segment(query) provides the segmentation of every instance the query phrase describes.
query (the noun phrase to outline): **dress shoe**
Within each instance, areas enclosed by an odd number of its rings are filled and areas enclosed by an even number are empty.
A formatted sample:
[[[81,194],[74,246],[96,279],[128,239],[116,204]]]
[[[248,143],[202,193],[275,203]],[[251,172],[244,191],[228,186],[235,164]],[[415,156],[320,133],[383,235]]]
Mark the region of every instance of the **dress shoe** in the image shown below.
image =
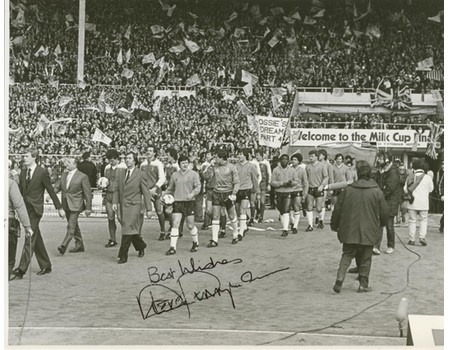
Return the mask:
[[[370,287],[365,287],[361,285],[360,285],[358,289],[358,293],[360,293],[371,292],[372,290],[372,288]]]
[[[374,247],[373,250],[373,255],[380,255],[380,250],[379,249]]]
[[[127,260],[125,259],[121,258],[118,260],[118,264],[122,264],[127,262]]]
[[[84,247],[77,247],[79,248],[75,248],[68,251],[71,253],[75,253],[82,252],[86,251],[84,249]]]
[[[109,240],[109,242],[104,246],[108,248],[111,247],[117,246],[117,242],[115,241]]]
[[[51,272],[52,272],[52,268],[50,267],[46,268],[45,268],[41,270],[38,273],[37,271],[37,275],[42,275],[47,274]]]
[[[57,248],[60,254],[63,255],[64,255],[66,251],[66,247],[64,246],[60,246]]]
[[[336,280],[335,283],[335,285],[333,287],[334,292],[336,293],[340,293],[342,288],[343,283],[344,282],[340,280]]]
[[[354,268],[350,268],[348,271],[348,273],[354,274],[358,273],[358,267],[352,267]]]
[[[15,279],[22,279],[24,274],[24,272],[18,268],[14,270],[13,269],[12,274],[9,279],[11,281]]]
[[[145,254],[145,250],[143,249],[141,250],[139,250],[138,257],[140,258],[144,256]]]

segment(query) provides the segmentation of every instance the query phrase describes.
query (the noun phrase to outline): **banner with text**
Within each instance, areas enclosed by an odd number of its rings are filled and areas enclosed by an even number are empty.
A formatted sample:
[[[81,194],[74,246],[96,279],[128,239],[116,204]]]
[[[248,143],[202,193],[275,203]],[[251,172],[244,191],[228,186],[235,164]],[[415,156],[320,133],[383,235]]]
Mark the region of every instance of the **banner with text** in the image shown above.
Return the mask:
[[[316,146],[314,147],[336,144],[346,144],[350,143],[359,146],[375,146],[379,148],[383,147],[400,148],[411,148],[414,146],[416,130],[390,130],[358,129],[300,129],[291,129],[291,146]],[[425,130],[419,136],[417,148],[426,148],[428,142],[429,130]]]
[[[273,148],[280,148],[283,138],[284,133],[287,125],[289,121],[289,118],[283,118],[264,116],[255,116],[256,122],[258,127],[259,143],[262,146],[267,146]]]

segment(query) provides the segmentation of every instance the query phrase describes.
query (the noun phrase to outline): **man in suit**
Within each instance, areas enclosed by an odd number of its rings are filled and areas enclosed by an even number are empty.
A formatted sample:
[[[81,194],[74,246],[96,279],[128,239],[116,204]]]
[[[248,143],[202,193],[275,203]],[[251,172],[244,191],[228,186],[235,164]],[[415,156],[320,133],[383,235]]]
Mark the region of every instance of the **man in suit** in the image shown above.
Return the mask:
[[[51,184],[50,177],[47,170],[37,165],[36,160],[39,152],[35,149],[29,149],[24,156],[23,161],[25,167],[21,173],[19,179],[19,187],[25,203],[30,220],[33,233],[30,238],[26,237],[19,266],[13,273],[16,279],[21,279],[26,272],[30,263],[31,257],[34,250],[40,269],[37,275],[43,275],[52,272],[51,263],[39,228],[39,224],[43,214],[44,204],[44,192],[46,189],[50,197],[61,218],[65,218],[65,213],[57,196]],[[31,250],[30,247],[30,240],[31,238]]]
[[[134,152],[130,152],[126,155],[125,162],[128,169],[124,170],[120,169],[115,179],[113,198],[113,209],[121,219],[122,231],[122,237],[121,246],[119,252],[119,264],[126,263],[128,258],[128,252],[131,242],[139,253],[138,256],[143,258],[146,245],[139,233],[140,231],[142,217],[141,216],[142,197],[144,197],[144,202],[147,212],[149,218],[151,214],[151,197],[149,192],[146,178],[143,172],[137,166],[138,161],[137,156]]]
[[[60,180],[56,185],[56,192],[57,194],[60,190],[62,194],[62,206],[65,212],[68,224],[67,227],[67,231],[62,243],[58,248],[58,250],[63,256],[72,238],[75,238],[75,248],[70,250],[71,253],[84,252],[84,246],[80,228],[79,229],[78,219],[81,212],[84,211],[87,217],[92,213],[92,193],[89,181],[88,176],[77,169],[75,158],[64,158],[63,163],[67,169],[63,173]]]
[[[90,183],[90,188],[95,188],[97,185],[97,169],[95,165],[91,162],[90,153],[91,152],[84,152],[82,155],[82,160],[78,165],[78,170],[82,172],[87,175]]]

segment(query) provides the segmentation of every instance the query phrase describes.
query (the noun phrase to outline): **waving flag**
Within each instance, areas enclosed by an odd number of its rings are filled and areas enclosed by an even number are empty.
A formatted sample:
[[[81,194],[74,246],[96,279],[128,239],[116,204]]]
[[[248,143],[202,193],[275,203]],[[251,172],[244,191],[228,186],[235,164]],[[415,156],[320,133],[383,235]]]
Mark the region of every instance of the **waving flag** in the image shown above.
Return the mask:
[[[131,48],[129,48],[125,55],[126,62],[128,63],[130,61],[131,55]]]
[[[191,41],[187,39],[184,40],[184,41],[187,48],[193,53],[199,50],[201,48],[193,41]]]
[[[241,70],[241,80],[242,82],[251,83],[252,85],[256,85],[258,83],[259,79],[256,75],[250,73],[244,70]]]
[[[121,76],[126,78],[127,79],[131,79],[133,77],[134,73],[131,69],[125,68],[124,68],[121,74]]]
[[[253,114],[253,113],[245,104],[242,100],[238,100],[237,103],[237,104],[239,111],[240,112],[245,115]]]
[[[66,105],[72,101],[73,99],[73,98],[65,96],[62,96],[59,101],[59,106],[62,107]]]
[[[439,140],[443,134],[444,133],[444,129],[439,125],[432,122],[431,121],[429,125],[430,129],[430,135],[429,135],[427,148],[425,153],[433,159],[437,159],[437,151],[435,151],[441,147]]]
[[[123,58],[122,49],[120,49],[120,50],[117,57],[117,63],[120,65],[124,64],[123,63]]]
[[[191,76],[191,77],[187,79],[186,84],[187,87],[191,87],[197,85],[197,84],[201,84],[201,81],[197,73]]]
[[[96,128],[94,134],[92,138],[92,141],[97,142],[101,142],[107,145],[109,145],[112,141],[112,139],[107,136],[98,128]]]
[[[251,83],[246,84],[243,88],[243,90],[246,96],[249,97],[253,95],[253,88]]]
[[[149,54],[144,56],[142,62],[142,64],[152,64],[156,61],[155,57],[153,53],[151,53]]]
[[[181,53],[187,48],[184,45],[180,44],[175,46],[174,46],[170,48],[169,47],[169,52],[176,53]]]

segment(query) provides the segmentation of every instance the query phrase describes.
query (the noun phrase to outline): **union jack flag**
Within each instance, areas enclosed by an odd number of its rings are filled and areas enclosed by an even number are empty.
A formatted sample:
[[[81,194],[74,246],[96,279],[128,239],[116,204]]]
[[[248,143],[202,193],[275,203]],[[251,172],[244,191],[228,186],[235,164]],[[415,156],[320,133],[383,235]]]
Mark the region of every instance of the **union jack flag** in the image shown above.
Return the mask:
[[[431,122],[429,123],[430,133],[427,148],[425,153],[430,157],[433,159],[437,159],[437,149],[441,148],[441,146],[439,140],[441,136],[444,132],[444,130],[440,125],[433,123],[435,122]]]
[[[396,88],[391,87],[390,81],[385,80],[381,80],[375,92],[370,95],[371,101],[371,107],[379,105],[383,106],[390,109],[399,109],[397,110],[412,109],[411,93],[408,85],[404,84],[399,84]]]

